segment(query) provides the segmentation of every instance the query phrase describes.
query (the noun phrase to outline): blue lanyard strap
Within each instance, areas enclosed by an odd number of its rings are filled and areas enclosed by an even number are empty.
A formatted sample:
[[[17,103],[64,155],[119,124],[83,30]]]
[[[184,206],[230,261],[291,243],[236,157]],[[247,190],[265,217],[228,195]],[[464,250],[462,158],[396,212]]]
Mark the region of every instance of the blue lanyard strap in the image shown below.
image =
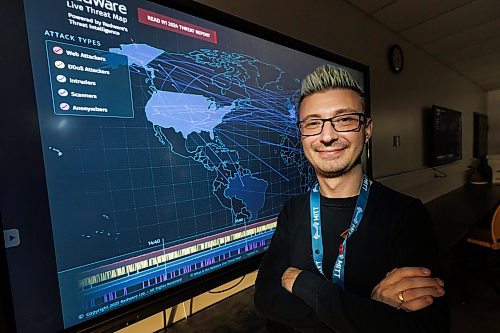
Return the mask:
[[[347,240],[356,230],[361,221],[367,204],[370,187],[370,183],[366,175],[363,175],[362,181],[360,186],[360,190],[356,205],[351,221],[348,233],[339,248],[339,253],[333,269],[332,277],[332,281],[344,288],[344,275],[345,259],[347,252]],[[313,187],[310,193],[310,210],[311,232],[313,259],[316,266],[321,274],[325,276],[322,265],[323,263],[323,248],[321,223],[320,196],[319,185],[317,182]]]

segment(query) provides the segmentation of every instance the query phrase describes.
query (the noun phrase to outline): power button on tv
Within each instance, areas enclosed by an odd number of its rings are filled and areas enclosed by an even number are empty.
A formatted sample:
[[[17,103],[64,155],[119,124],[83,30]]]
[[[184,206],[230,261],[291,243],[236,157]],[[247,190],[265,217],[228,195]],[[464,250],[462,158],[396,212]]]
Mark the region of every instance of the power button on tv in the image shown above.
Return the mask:
[[[8,229],[3,231],[4,237],[5,248],[15,247],[19,245],[20,245],[19,229]]]

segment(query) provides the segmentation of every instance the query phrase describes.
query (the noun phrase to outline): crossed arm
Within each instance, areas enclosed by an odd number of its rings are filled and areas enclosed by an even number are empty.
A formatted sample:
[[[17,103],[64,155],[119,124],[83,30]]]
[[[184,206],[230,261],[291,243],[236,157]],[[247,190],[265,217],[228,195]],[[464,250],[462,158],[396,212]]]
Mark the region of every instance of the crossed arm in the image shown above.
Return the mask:
[[[416,311],[425,308],[433,303],[434,298],[441,297],[445,294],[444,283],[441,279],[431,277],[431,272],[427,268],[419,267],[406,267],[402,268],[396,268],[387,273],[386,277],[378,284],[374,288],[371,295],[372,299],[386,304],[399,309],[400,308],[409,311]],[[281,280],[282,287],[291,293],[295,281],[302,270],[290,266],[284,273]]]
[[[371,299],[345,291],[333,283],[320,277],[313,273],[292,268],[285,270],[281,280],[281,286],[267,279],[266,274],[261,274],[256,285],[255,301],[257,309],[264,316],[293,327],[303,332],[337,332],[341,333],[352,332],[385,332],[389,331],[414,332],[447,332],[447,322],[445,314],[440,310],[444,307],[431,309],[430,305],[444,293],[443,283],[440,279],[432,278],[429,271],[418,267],[407,267],[392,270],[378,285],[374,287]],[[294,284],[301,275],[307,275],[310,281],[306,283],[304,278],[299,289],[295,290]],[[403,291],[404,302],[399,301],[398,294]]]

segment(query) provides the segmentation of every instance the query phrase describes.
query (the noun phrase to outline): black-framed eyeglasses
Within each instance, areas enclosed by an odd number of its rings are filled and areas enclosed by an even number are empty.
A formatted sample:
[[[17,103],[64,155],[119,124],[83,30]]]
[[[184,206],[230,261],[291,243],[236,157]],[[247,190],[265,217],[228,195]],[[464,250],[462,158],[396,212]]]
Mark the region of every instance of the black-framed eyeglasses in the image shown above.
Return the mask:
[[[362,124],[366,122],[367,118],[365,114],[361,113],[350,113],[348,114],[343,114],[329,118],[321,119],[323,118],[309,118],[304,120],[297,123],[299,129],[302,136],[310,136],[319,135],[322,131],[324,127],[325,122],[329,121],[332,125],[336,132],[356,132],[360,131]]]

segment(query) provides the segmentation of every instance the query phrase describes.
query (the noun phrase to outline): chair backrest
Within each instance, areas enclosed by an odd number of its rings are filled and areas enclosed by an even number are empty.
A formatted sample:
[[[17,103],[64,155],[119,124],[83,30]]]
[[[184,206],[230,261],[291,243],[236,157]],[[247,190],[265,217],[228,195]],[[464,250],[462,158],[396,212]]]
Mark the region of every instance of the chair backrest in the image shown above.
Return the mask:
[[[493,216],[491,226],[491,232],[493,243],[498,243],[500,239],[500,205],[498,205]]]

